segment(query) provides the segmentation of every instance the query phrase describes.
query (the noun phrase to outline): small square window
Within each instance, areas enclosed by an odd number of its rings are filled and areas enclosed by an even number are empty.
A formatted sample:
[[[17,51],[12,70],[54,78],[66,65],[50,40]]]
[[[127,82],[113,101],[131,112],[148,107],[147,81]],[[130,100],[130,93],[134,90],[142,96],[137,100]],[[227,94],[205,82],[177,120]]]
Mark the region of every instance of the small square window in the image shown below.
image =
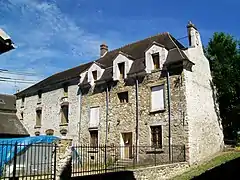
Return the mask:
[[[123,61],[122,63],[118,63],[118,67],[120,72],[120,79],[124,79],[125,77],[125,64]]]
[[[125,92],[118,93],[118,96],[120,103],[128,103],[129,102],[128,93],[127,91]]]
[[[156,126],[151,126],[151,144],[153,148],[162,148],[162,126],[160,125]]]
[[[156,54],[152,54],[152,57],[154,66],[154,70],[159,69],[160,69],[160,64],[159,57],[159,53],[154,53]]]
[[[93,147],[97,147],[98,145],[98,130],[93,130],[89,131],[90,133],[90,145]]]
[[[96,71],[92,71],[92,75],[94,80],[97,80],[97,69]]]

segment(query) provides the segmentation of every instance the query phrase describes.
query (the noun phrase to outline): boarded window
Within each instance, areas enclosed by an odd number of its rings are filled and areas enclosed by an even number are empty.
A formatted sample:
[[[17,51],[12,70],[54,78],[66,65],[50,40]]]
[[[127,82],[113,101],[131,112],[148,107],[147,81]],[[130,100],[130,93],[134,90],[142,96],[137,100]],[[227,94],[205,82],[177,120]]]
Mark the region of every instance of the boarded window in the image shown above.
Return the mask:
[[[151,143],[152,147],[157,148],[162,148],[162,126],[158,125],[160,126],[151,126]]]
[[[90,110],[90,121],[89,126],[90,128],[94,128],[98,127],[99,123],[99,107],[91,107]]]
[[[42,116],[42,110],[37,110],[36,113],[36,126],[41,126]]]
[[[120,79],[124,79],[125,77],[125,64],[123,61],[122,63],[118,63],[118,66],[120,74]]]
[[[128,99],[129,101],[128,96],[128,92],[127,91],[125,92],[118,93],[119,102],[122,103],[128,103]]]
[[[155,111],[164,110],[165,108],[164,90],[164,85],[159,85],[161,86],[155,86],[151,88],[151,111]]]
[[[152,54],[152,57],[154,66],[154,70],[159,69],[160,69],[160,64],[159,57],[159,53],[154,53],[156,54]]]
[[[68,117],[69,106],[67,105],[63,105],[61,108],[61,124],[67,124],[69,122]]]
[[[68,86],[66,85],[63,86],[64,93],[64,97],[68,97]]]
[[[90,145],[93,147],[97,147],[98,145],[98,130],[93,130],[89,131],[90,133]]]
[[[94,80],[97,80],[97,69],[96,71],[92,71],[92,75]]]

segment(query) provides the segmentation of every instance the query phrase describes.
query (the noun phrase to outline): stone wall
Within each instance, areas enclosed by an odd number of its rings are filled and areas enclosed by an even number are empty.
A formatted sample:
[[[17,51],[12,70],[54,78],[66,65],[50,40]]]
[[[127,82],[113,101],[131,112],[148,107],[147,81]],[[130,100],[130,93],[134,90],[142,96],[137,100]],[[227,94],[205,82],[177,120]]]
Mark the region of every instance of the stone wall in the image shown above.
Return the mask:
[[[134,176],[136,179],[137,180],[159,180],[170,179],[182,173],[187,170],[188,167],[189,169],[189,165],[186,163],[173,163],[175,164],[170,164],[158,166],[152,167],[142,168],[134,170]]]
[[[67,100],[69,103],[69,123],[61,126],[61,116],[60,112],[62,99],[64,94],[63,92],[63,88],[44,93],[42,95],[41,102],[39,105],[37,95],[28,97],[25,98],[25,102],[24,107],[21,107],[21,99],[18,99],[16,103],[17,110],[17,115],[21,120],[21,112],[23,112],[23,118],[21,121],[27,129],[30,135],[34,136],[36,131],[40,131],[40,134],[44,135],[47,129],[53,129],[56,136],[61,136],[60,131],[62,128],[66,128],[68,132],[67,137],[71,138],[75,141],[79,140],[78,139],[78,133],[79,111],[78,92],[78,88],[78,85],[69,86],[68,91],[68,96]],[[42,118],[41,122],[42,122],[40,127],[35,127],[36,123],[36,108],[42,108]]]
[[[160,76],[162,72],[158,71],[149,75],[147,75],[139,85],[139,146],[150,146],[151,138],[150,126],[158,124],[163,126],[163,145],[168,146],[168,122],[167,87],[166,78]],[[111,144],[120,145],[121,137],[121,133],[128,132],[132,132],[132,141],[134,145],[136,136],[135,132],[136,126],[136,99],[135,84],[127,85],[120,81],[116,86],[112,87],[109,93],[108,139],[108,143]],[[170,77],[171,91],[171,118],[172,124],[171,123],[172,134],[172,143],[176,145],[187,143],[187,138],[185,134],[186,128],[184,122],[184,105],[183,88],[181,82],[181,74],[177,75],[173,75]],[[106,117],[106,93],[104,90],[103,92],[94,94],[95,93],[89,93],[82,96],[81,127],[81,143],[89,143],[89,107],[100,106],[100,124],[98,129],[99,131],[99,140],[100,144],[105,143]],[[165,110],[161,112],[151,113],[150,111],[151,87],[155,85],[160,85],[165,84]],[[118,92],[128,91],[129,103],[120,103],[118,97]]]
[[[187,159],[191,164],[202,160],[220,151],[223,147],[223,134],[222,130],[221,119],[217,116],[218,112],[218,108],[216,102],[213,97],[214,92],[211,86],[211,82],[212,80],[208,61],[204,55],[202,49],[196,48],[190,48],[185,52],[188,56],[195,64],[193,67],[192,72],[184,70],[184,82],[186,102],[186,121],[188,125],[188,152]]]

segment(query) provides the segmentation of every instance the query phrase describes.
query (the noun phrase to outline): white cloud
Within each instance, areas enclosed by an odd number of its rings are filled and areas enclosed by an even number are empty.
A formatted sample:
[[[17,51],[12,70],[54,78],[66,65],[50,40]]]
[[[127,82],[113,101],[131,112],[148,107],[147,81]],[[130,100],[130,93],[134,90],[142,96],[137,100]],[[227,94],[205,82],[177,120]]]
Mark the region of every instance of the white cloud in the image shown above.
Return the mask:
[[[0,2],[0,13],[4,13],[6,18],[2,23],[2,25],[10,35],[12,39],[18,48],[0,56],[1,62],[1,68],[17,71],[15,70],[26,71],[26,69],[30,69],[40,75],[47,76],[53,73],[81,63],[81,59],[90,59],[98,57],[98,45],[102,42],[98,36],[93,34],[88,33],[81,27],[76,24],[73,19],[69,18],[58,8],[56,4],[52,2],[50,3],[42,1],[32,0],[8,0],[4,2]],[[26,88],[30,84],[27,84],[0,82],[1,92],[8,93],[14,93],[16,84],[20,89]],[[14,78],[8,74],[1,74],[1,76]],[[26,80],[33,79],[31,75],[30,77],[24,77]],[[44,78],[37,75],[36,80]],[[13,76],[16,78],[24,78],[19,76]]]

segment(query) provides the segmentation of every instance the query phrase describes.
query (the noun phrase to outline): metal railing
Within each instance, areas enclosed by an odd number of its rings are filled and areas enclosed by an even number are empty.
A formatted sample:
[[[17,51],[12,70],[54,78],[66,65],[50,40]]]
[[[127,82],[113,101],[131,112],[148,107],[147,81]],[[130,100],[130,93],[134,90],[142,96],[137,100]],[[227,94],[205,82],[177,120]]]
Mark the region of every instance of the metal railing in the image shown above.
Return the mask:
[[[55,167],[56,161],[56,144],[30,144],[32,145],[26,144],[19,144],[15,143],[11,144],[5,144],[1,143],[0,146],[0,179],[15,179],[13,180],[20,179],[55,179],[56,169],[56,165]]]
[[[172,156],[173,157],[169,158],[169,147],[165,146],[160,149],[149,146],[137,146],[137,156],[136,153],[136,146],[131,146],[127,147],[123,146],[110,146],[102,145],[95,147],[88,145],[83,145],[79,146],[73,146],[75,153],[76,151],[75,158],[73,155],[72,164],[72,176],[78,176],[96,174],[109,172],[120,171],[128,169],[143,167],[149,166],[153,166],[185,161],[185,145],[176,145],[171,146]]]
[[[127,170],[142,167],[159,165],[185,161],[185,145],[172,145],[171,148],[164,146],[160,149],[150,146],[114,146],[100,145],[96,147],[89,145],[82,145],[78,146],[72,146],[71,171],[72,176],[80,176]],[[25,179],[29,180],[34,179],[56,179],[58,157],[62,152],[59,151],[59,147],[55,144],[19,144],[14,143],[12,144],[0,144],[0,179]],[[169,154],[171,154],[172,158],[169,158]],[[168,152],[170,148],[171,153]]]

